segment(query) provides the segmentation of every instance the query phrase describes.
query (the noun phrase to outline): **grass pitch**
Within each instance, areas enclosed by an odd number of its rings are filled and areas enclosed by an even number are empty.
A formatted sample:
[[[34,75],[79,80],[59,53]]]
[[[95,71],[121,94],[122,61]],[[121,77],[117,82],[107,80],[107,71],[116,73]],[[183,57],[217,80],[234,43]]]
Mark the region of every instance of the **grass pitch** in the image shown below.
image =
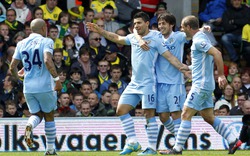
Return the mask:
[[[111,152],[107,151],[89,152],[83,151],[81,152],[58,152],[57,154],[60,156],[118,156],[120,151]],[[216,151],[214,150],[204,151],[200,151],[196,150],[198,151],[185,151],[184,150],[183,155],[190,156],[223,156],[227,155],[228,151],[224,150],[220,150]],[[3,156],[40,156],[44,155],[44,152],[0,152],[0,155]],[[250,150],[239,150],[233,155],[240,156],[249,156],[250,154]],[[133,153],[129,156],[135,156],[140,152],[134,152],[136,153]],[[159,153],[158,155],[160,155]]]

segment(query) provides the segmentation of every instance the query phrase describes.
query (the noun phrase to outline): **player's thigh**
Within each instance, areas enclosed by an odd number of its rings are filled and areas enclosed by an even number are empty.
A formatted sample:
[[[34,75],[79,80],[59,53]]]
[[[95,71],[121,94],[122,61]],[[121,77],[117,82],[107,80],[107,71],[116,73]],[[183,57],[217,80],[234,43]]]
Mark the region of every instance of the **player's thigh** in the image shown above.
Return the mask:
[[[170,89],[168,84],[160,83],[158,83],[157,86],[157,97],[156,112],[159,113],[170,112],[169,108],[169,104],[167,100],[168,98],[169,89]]]
[[[24,96],[26,100],[27,105],[29,109],[29,112],[32,114],[34,114],[40,111],[41,110],[39,102],[36,97],[33,93],[24,93]]]
[[[185,105],[189,107],[190,108],[194,109],[198,111],[208,108],[212,108],[213,106],[212,91],[205,90],[197,88],[191,88],[191,89],[188,95],[184,104]]]
[[[184,87],[184,85],[176,84],[171,84],[170,87],[168,94],[167,103],[169,104],[169,108],[170,112],[178,112],[182,110],[186,97],[185,85]]]
[[[51,92],[42,93],[38,93],[37,92],[36,97],[39,102],[40,106],[42,112],[47,113],[52,112],[50,111],[56,110],[57,106],[56,104],[57,96],[55,91],[51,91]]]
[[[134,109],[140,101],[141,100],[141,96],[139,94],[135,94],[134,92],[134,94],[122,93],[122,95],[120,97],[118,104],[118,108],[122,106],[119,105],[129,105],[133,107]]]

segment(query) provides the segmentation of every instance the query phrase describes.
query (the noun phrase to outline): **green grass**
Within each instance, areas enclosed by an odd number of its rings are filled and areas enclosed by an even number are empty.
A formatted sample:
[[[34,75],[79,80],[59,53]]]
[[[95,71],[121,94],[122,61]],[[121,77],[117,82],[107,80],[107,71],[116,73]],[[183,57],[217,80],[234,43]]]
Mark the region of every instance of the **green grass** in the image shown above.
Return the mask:
[[[87,152],[84,151],[80,152],[58,152],[58,155],[61,156],[117,156],[119,155],[119,151],[113,152],[104,152],[106,151],[100,152]],[[185,151],[184,150],[183,155],[190,156],[222,156],[227,155],[227,152],[229,151],[221,150],[217,151],[213,150],[208,150],[210,151]],[[44,152],[0,152],[0,155],[3,156],[40,156],[44,155]],[[250,151],[248,150],[239,150],[233,155],[238,155],[245,156],[249,155]],[[139,152],[137,153],[133,153],[129,156],[136,156]],[[158,155],[160,155],[159,153]]]

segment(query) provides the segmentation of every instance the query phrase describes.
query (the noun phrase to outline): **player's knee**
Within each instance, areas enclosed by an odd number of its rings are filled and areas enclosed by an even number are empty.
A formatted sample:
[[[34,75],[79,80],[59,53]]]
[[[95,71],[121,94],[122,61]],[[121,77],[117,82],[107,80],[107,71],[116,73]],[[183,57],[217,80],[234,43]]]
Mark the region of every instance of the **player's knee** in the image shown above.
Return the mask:
[[[163,124],[164,123],[169,120],[169,115],[166,115],[162,113],[160,114],[159,115],[160,120]]]
[[[46,122],[54,121],[54,111],[52,111],[48,113],[44,113],[44,118]]]
[[[155,116],[155,110],[153,109],[145,109],[144,111],[144,115],[147,119]]]
[[[42,121],[44,116],[43,112],[38,112],[34,114],[32,114],[38,116],[40,119],[40,123]]]

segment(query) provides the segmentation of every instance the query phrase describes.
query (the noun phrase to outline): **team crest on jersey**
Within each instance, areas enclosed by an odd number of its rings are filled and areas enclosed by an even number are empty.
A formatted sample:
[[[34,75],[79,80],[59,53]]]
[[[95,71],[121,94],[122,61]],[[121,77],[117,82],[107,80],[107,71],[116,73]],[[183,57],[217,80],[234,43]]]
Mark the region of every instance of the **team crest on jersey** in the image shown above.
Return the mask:
[[[59,16],[56,14],[54,14],[54,18],[57,18]]]
[[[201,47],[204,48],[205,48],[205,47],[207,44],[204,40],[201,44]]]
[[[168,40],[170,44],[174,43],[174,38],[171,38]]]

